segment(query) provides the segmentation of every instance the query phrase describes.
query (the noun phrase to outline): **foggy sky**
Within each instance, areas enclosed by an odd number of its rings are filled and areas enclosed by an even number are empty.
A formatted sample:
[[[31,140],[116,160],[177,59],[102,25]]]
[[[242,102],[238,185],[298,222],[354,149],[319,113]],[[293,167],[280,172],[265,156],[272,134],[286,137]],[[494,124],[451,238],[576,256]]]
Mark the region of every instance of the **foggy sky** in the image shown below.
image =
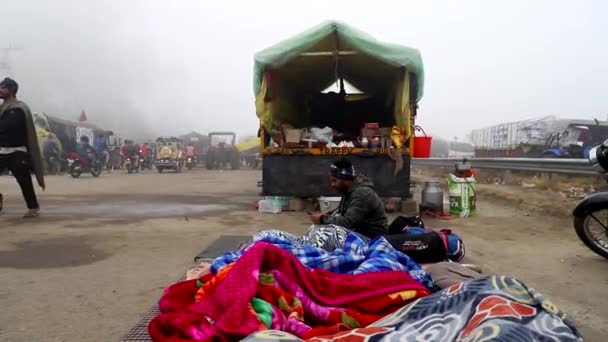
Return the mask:
[[[259,1],[255,2],[165,1],[20,0],[4,1],[0,14],[1,24],[0,47],[11,45],[24,48],[10,55],[11,73],[21,85],[20,96],[35,110],[74,120],[84,108],[91,122],[132,135],[179,134],[191,131],[233,130],[242,135],[256,134],[257,130],[252,83],[253,53],[327,19],[342,20],[382,40],[418,48],[424,60],[426,76],[425,95],[420,104],[419,123],[435,135],[464,137],[472,129],[497,123],[549,115],[577,118],[606,118],[608,86],[608,22],[603,18],[608,11],[607,1],[334,1]]]

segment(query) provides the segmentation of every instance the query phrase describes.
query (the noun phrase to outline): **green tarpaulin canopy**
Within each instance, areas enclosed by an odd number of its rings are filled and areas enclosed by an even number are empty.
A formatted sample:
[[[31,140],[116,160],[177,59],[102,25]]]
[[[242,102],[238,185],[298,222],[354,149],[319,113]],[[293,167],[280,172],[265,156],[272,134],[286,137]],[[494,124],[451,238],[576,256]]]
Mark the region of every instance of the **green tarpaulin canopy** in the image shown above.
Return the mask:
[[[415,76],[416,102],[423,96],[424,73],[422,59],[417,49],[381,42],[367,34],[343,23],[335,21],[328,21],[255,54],[254,75],[254,92],[257,97],[260,92],[264,71],[271,70],[277,73],[278,77],[292,88],[304,92],[320,92],[337,81],[337,73],[335,53],[338,52],[340,74],[353,85],[363,91],[369,93],[390,92],[400,74],[398,69],[406,69]]]

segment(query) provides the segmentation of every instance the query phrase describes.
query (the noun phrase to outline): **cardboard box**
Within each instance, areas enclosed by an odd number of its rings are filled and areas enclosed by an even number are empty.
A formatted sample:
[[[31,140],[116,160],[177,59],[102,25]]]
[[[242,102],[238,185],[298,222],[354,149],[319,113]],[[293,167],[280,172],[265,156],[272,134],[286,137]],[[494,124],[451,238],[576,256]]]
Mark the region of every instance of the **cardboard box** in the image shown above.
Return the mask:
[[[361,136],[364,137],[390,137],[392,130],[392,128],[388,127],[382,127],[380,128],[363,128],[361,131]]]
[[[286,143],[300,143],[300,142],[302,138],[302,130],[298,129],[285,128],[283,131]]]
[[[303,212],[306,208],[306,202],[304,199],[298,198],[292,198],[289,202],[289,211]]]

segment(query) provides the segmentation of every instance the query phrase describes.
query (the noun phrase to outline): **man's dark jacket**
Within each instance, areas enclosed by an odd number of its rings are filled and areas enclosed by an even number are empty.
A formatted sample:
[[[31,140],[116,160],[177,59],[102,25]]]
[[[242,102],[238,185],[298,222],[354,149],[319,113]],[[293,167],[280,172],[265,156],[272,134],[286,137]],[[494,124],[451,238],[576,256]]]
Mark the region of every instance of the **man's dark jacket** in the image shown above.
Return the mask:
[[[25,140],[22,133],[18,138],[14,136],[15,129],[10,129],[14,133],[4,132],[3,138],[11,140],[5,141],[1,144],[5,147],[16,147],[20,145],[25,145],[28,151],[31,166],[39,186],[45,190],[45,184],[43,170],[43,165],[35,127],[30,109],[23,101],[14,101],[9,103],[4,102],[0,106],[0,119],[6,120],[5,124],[10,125],[9,121],[15,120],[21,125],[25,125]],[[16,138],[18,140],[12,140]]]
[[[354,180],[352,190],[343,196],[337,210],[331,215],[324,215],[322,218],[322,224],[333,224],[347,228],[372,238],[382,235],[388,235],[388,225],[383,202],[376,193],[372,181],[368,178],[361,175]]]

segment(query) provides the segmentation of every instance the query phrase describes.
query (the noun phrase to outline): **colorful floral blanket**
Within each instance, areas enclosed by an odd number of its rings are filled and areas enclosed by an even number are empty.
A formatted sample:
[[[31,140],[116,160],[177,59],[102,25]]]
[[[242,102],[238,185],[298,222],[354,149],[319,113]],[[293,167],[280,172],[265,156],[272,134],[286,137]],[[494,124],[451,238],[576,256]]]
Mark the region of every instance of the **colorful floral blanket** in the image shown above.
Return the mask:
[[[502,341],[506,342],[529,341],[583,341],[576,329],[554,305],[540,294],[515,279],[509,277],[493,276],[455,285],[442,291],[421,299],[366,327],[313,338],[308,341],[455,341]],[[266,330],[251,335],[243,341],[252,342],[274,342],[281,341],[290,342],[303,340],[286,332],[273,330]]]
[[[265,236],[259,241],[271,243],[295,256],[301,263],[310,268],[327,270],[331,272],[345,274],[357,274],[381,271],[406,271],[417,281],[432,291],[436,289],[431,278],[421,266],[406,255],[394,249],[384,237],[379,237],[367,243],[355,234],[349,233],[343,247],[330,252],[323,249],[307,245],[298,244],[288,239],[283,239],[276,236]],[[216,273],[226,266],[236,261],[245,251],[229,252],[214,260],[212,267],[212,273]]]
[[[154,341],[228,341],[239,340],[257,331],[271,329],[281,330],[305,339],[366,326],[417,299],[429,295],[430,291],[404,271],[383,271],[350,275],[332,273],[322,269],[311,269],[304,266],[295,256],[273,244],[259,242],[254,244],[235,262],[223,268],[215,275],[209,275],[200,279],[178,283],[168,288],[158,304],[163,314],[153,319],[149,326],[150,335]]]

